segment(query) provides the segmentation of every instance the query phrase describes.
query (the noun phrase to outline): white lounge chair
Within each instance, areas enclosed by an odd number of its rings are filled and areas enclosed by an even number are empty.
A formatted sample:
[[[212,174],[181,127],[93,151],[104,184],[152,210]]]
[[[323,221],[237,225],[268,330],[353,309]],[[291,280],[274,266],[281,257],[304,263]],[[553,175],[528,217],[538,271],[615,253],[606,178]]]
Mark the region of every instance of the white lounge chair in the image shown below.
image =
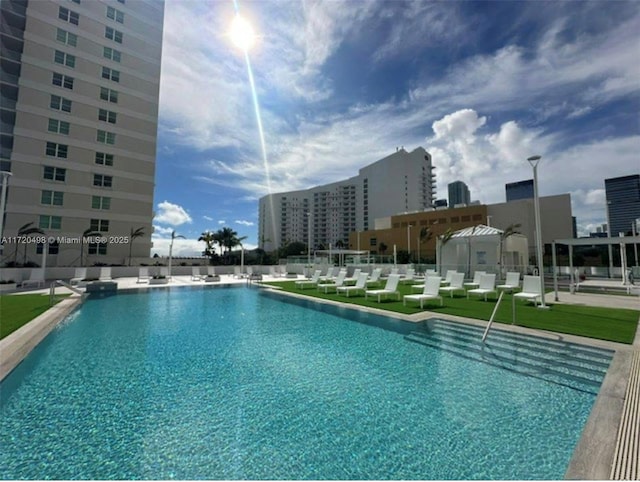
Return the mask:
[[[377,286],[379,285],[382,272],[382,268],[375,268],[367,280],[367,286]]]
[[[499,290],[512,291],[519,288],[520,284],[520,272],[507,272],[505,283],[497,286],[496,288]]]
[[[449,285],[451,282],[452,276],[458,271],[452,270],[448,270],[446,274],[444,279],[441,282],[441,286],[444,285]],[[464,274],[463,276],[463,283],[464,281]]]
[[[234,278],[244,278],[245,276],[243,272],[243,268],[239,266],[234,266]]]
[[[360,274],[362,270],[360,268],[356,268],[358,269],[355,269],[353,274],[351,277],[345,278],[344,283],[346,285],[352,285],[356,283]]]
[[[275,277],[280,277],[281,275],[278,268],[275,266],[270,266],[269,268],[269,272],[270,276]]]
[[[463,287],[464,279],[464,274],[462,273],[448,271],[447,275],[448,277],[450,272],[451,274],[449,286],[444,286],[440,288],[440,291],[447,292],[449,293],[452,299],[454,291],[464,291],[464,285]]]
[[[406,300],[417,301],[420,303],[420,308],[423,309],[424,307],[424,301],[440,299],[440,305],[443,306],[443,300],[439,293],[441,277],[431,276],[425,281],[423,292],[420,294],[415,294],[405,295],[403,298],[403,303],[406,307]]]
[[[168,279],[170,278],[169,269],[168,267],[160,267],[160,276],[163,276]]]
[[[411,268],[408,268],[406,274],[402,276],[401,275],[400,282],[402,284],[406,284],[413,283],[415,279],[415,269]]]
[[[513,300],[520,299],[524,299],[528,301],[533,301],[536,305],[538,298],[541,303],[541,281],[539,276],[530,276],[528,275],[523,277],[523,286],[522,291],[513,295]]]
[[[483,295],[486,302],[488,294],[492,293],[496,294],[495,283],[496,278],[496,274],[484,274],[480,276],[479,287],[475,289],[467,290],[467,300],[470,294],[479,295]]]
[[[340,271],[334,283],[320,283],[317,285],[318,291],[323,290],[325,294],[332,290],[337,290],[338,287],[343,286],[347,271],[346,269]]]
[[[366,291],[366,286],[368,277],[368,273],[359,273],[357,280],[355,285],[351,286],[342,286],[337,288],[337,294],[345,293],[348,298],[351,293],[357,294],[358,292],[362,292]]]
[[[192,269],[191,281],[202,281],[203,278],[200,271],[200,268],[196,266],[193,266]]]
[[[215,273],[215,267],[211,266],[208,266],[206,270],[206,275],[203,275],[202,279],[206,282],[215,282],[220,281],[220,276]]]
[[[327,283],[335,279],[339,273],[341,268],[337,267],[328,267],[326,275],[320,277],[319,281],[322,283]]]
[[[137,283],[148,283],[150,278],[149,272],[149,268],[147,267],[140,267],[138,276]]]
[[[482,275],[486,274],[486,271],[475,271],[474,274],[473,280],[470,282],[466,282],[465,281],[464,286],[466,289],[470,289],[479,287],[480,283],[480,279]]]
[[[26,288],[34,285],[37,287],[44,286],[44,268],[36,268],[31,270],[29,279],[22,281],[21,286],[22,288]]]
[[[366,299],[369,295],[376,296],[378,303],[381,301],[381,297],[384,296],[385,298],[391,295],[396,295],[397,299],[400,300],[400,294],[397,288],[398,287],[399,279],[400,278],[398,274],[390,274],[383,289],[371,290],[365,290],[365,297]]]
[[[112,281],[111,272],[111,267],[102,267],[100,270],[99,281]]]
[[[295,281],[295,284],[296,288],[303,289],[307,287],[313,287],[317,286],[321,274],[321,270],[315,270],[313,275],[312,275],[311,279],[307,280],[299,280]]]
[[[437,277],[440,281],[440,284],[442,284],[442,279],[440,276],[432,274],[428,274],[423,282],[418,284],[414,284],[410,286],[410,290],[414,293],[418,293],[423,291],[425,287],[426,281],[428,279],[433,277]]]
[[[73,285],[77,285],[87,277],[87,270],[86,266],[81,268],[76,268],[75,270],[74,277],[70,279],[70,284]]]

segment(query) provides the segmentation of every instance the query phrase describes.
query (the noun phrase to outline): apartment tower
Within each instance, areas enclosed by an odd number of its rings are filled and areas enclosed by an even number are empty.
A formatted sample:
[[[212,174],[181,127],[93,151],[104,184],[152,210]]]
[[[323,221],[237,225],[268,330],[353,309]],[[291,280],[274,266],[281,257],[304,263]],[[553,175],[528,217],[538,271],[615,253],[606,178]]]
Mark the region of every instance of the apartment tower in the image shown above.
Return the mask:
[[[640,174],[636,174],[621,177],[605,179],[605,185],[607,208],[608,220],[610,231],[610,236],[616,237],[621,233],[630,234],[633,230],[633,226],[637,219],[640,219]]]
[[[373,229],[375,219],[404,212],[421,211],[432,207],[435,196],[435,176],[430,153],[419,147],[411,152],[401,149],[390,155],[360,169],[358,175],[348,179],[308,189],[267,195],[261,198],[259,204],[259,247],[269,252],[292,242],[300,242],[311,245],[313,249],[328,249],[329,245],[349,247],[349,232]]]
[[[158,109],[164,6],[163,0],[1,0],[2,75],[1,79],[2,147],[1,170],[10,172],[4,228],[5,244],[0,265],[16,260],[39,263],[43,249],[47,249],[47,266],[64,266],[127,263],[131,249],[131,257],[148,257],[151,245]],[[28,223],[45,233],[48,243],[14,243],[12,238]],[[82,233],[98,233],[86,244],[81,239]],[[129,245],[131,231],[144,232]]]
[[[465,206],[470,204],[470,192],[468,186],[464,182],[460,181],[455,181],[447,185],[448,187],[449,207],[453,208],[457,206]]]

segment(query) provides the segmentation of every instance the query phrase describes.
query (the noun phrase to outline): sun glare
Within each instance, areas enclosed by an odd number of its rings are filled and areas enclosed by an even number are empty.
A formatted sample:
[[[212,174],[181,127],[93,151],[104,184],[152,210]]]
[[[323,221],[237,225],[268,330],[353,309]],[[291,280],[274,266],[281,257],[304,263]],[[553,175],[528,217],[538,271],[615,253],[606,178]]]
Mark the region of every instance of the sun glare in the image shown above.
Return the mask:
[[[250,23],[245,19],[239,15],[236,15],[231,25],[230,36],[233,43],[238,47],[245,51],[246,51],[254,44],[256,36]]]

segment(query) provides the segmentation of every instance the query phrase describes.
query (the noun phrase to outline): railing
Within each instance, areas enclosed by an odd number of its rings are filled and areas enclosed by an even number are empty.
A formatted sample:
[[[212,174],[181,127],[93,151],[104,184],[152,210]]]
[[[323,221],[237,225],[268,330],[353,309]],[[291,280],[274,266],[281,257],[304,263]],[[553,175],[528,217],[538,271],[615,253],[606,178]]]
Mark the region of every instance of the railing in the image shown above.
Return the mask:
[[[482,342],[484,343],[491,327],[498,309],[502,299],[505,291],[501,291],[493,311],[482,338]]]
[[[49,298],[50,306],[53,306],[54,302],[55,292],[56,286],[60,285],[61,286],[65,287],[73,292],[82,296],[86,296],[86,293],[77,288],[62,280],[56,280],[51,283],[50,288]]]

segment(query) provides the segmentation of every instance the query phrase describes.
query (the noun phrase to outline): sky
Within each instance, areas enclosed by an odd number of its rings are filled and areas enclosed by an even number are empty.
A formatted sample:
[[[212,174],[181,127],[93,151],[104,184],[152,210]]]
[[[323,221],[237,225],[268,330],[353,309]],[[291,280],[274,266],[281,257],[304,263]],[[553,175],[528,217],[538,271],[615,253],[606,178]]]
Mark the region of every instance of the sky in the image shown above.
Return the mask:
[[[439,198],[447,198],[447,184],[459,179],[469,186],[472,199],[490,204],[505,201],[505,183],[533,178],[528,156],[542,155],[538,170],[540,196],[570,193],[580,235],[585,235],[606,221],[604,178],[640,174],[640,1],[479,1],[237,0],[239,13],[253,26],[257,39],[248,52],[264,131],[264,157],[244,52],[232,43],[228,31],[236,13],[233,0],[166,0],[160,99],[153,247],[152,253],[166,254],[172,230],[187,238],[174,241],[174,256],[200,255],[205,245],[196,241],[202,232],[230,227],[246,238],[245,248],[257,247],[258,199],[267,193],[304,189],[357,175],[359,169],[394,152],[401,145],[409,152],[420,145],[432,154]]]

